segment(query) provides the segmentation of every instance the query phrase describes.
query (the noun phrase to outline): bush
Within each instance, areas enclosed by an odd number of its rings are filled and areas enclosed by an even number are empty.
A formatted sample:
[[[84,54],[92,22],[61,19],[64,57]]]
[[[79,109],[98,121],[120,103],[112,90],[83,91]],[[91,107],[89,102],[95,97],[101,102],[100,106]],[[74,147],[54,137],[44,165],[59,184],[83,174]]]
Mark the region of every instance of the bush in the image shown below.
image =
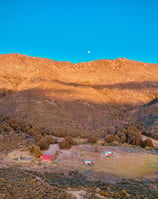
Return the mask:
[[[30,135],[33,136],[36,142],[37,140],[37,142],[42,139],[42,135],[38,132],[34,132],[34,133]]]
[[[107,135],[105,139],[106,142],[109,143],[113,142],[114,140],[114,135]]]
[[[46,142],[48,142],[50,144],[54,144],[55,142],[54,138],[50,135],[46,135],[44,138]]]
[[[118,135],[114,135],[114,141],[120,142],[120,137]]]
[[[158,133],[154,133],[153,135],[152,133],[152,138],[155,139],[157,139],[158,141]]]
[[[62,137],[62,138],[67,136],[67,133],[63,131],[56,133],[57,138],[58,137]]]
[[[93,137],[89,137],[87,141],[88,143],[93,144],[97,142],[97,139],[94,135]]]
[[[128,142],[126,140],[126,136],[122,134],[120,138],[120,141],[122,144]]]
[[[118,141],[114,141],[110,144],[113,146],[118,146],[119,144],[119,142]]]
[[[14,119],[10,120],[9,124],[14,130],[18,130],[16,129],[20,126],[20,122],[16,120],[12,120]]]
[[[59,142],[59,145],[60,149],[70,149],[71,148],[71,144],[67,141],[65,140],[61,142]]]
[[[48,149],[50,144],[54,144],[55,141],[54,140],[52,136],[49,135],[45,136],[46,137],[40,139],[38,143],[38,147],[39,146],[41,150],[45,150]]]
[[[141,126],[137,126],[136,124],[129,124],[131,125],[127,125],[119,130],[118,131],[116,134],[114,139],[118,140],[120,140],[119,142],[123,143],[121,144],[127,143],[133,145],[140,146],[144,147],[144,142],[142,141]],[[119,136],[119,139],[118,138]]]
[[[40,149],[39,146],[32,146],[28,148],[30,149],[29,150],[32,155],[33,153],[33,157],[34,155],[37,159],[38,158],[42,155],[42,153]]]
[[[28,149],[31,154],[32,154],[34,150],[34,146],[29,146]]]
[[[142,140],[143,142],[142,138],[138,137],[135,138],[135,143],[134,141],[133,145],[140,146],[142,145]]]
[[[30,125],[26,123],[22,123],[21,126],[21,130],[26,133],[28,133],[31,128],[31,125]]]
[[[43,137],[44,136],[45,136],[49,134],[49,130],[44,129],[46,128],[41,127],[40,126],[39,131]]]
[[[145,147],[153,147],[153,144],[151,139],[148,139],[144,140]]]
[[[145,143],[142,139],[142,132],[145,132],[144,128],[139,124],[140,125],[134,124],[129,124],[131,125],[126,125],[123,127],[119,129],[113,134],[107,135],[105,139],[106,142],[112,144],[119,144],[119,143],[123,144],[128,143],[126,144],[134,145],[138,146],[145,147],[146,145],[152,147],[152,143],[150,141],[146,142]]]
[[[73,138],[70,136],[66,136],[65,139],[65,141],[69,142],[72,146],[74,142],[73,143]]]
[[[8,123],[2,123],[4,124],[0,124],[1,125],[0,128],[5,131],[7,132],[10,131],[10,125],[9,127]]]
[[[105,190],[101,190],[99,193],[101,196],[108,197],[110,196],[110,193],[109,192]]]
[[[145,144],[143,140],[141,140],[141,143],[140,145],[143,149],[145,146]]]
[[[39,142],[37,144],[40,148],[42,150],[47,150],[49,147],[49,143],[43,138],[41,138]]]
[[[34,147],[33,155],[37,158],[39,158],[42,154],[42,153],[39,147],[37,146]]]
[[[39,141],[42,137],[42,135],[40,131],[39,132],[39,128],[35,127],[34,127],[30,129],[29,128],[28,133],[29,135],[33,136],[36,141]]]

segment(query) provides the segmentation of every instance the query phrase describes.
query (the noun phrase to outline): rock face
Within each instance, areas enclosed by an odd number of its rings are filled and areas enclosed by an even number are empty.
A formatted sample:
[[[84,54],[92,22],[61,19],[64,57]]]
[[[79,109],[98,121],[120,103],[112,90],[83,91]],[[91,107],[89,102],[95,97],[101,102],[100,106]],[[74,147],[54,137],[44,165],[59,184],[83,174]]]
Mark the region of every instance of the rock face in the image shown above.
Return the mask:
[[[18,54],[8,54],[6,55],[0,55],[0,113],[14,115],[28,121],[50,129],[56,131],[62,130],[72,134],[82,134],[86,135],[90,133],[105,135],[108,128],[114,128],[133,121],[143,121],[152,131],[156,131],[157,126],[158,108],[157,101],[153,101],[158,95],[158,64],[148,64],[130,60],[124,58],[113,60],[101,60],[84,63],[73,64],[69,62],[60,62],[47,59],[31,57]]]

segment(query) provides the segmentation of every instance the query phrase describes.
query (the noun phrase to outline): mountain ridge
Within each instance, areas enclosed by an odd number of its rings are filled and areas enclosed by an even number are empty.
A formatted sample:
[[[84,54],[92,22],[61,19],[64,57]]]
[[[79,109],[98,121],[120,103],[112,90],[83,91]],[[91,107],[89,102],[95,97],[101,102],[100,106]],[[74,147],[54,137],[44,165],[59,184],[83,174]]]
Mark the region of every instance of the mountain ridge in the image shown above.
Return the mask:
[[[58,62],[63,63],[61,62],[68,63],[75,65],[82,63],[94,62],[101,61],[113,61],[117,60],[124,61],[130,61],[137,62],[145,64],[158,64],[158,63],[148,63],[141,61],[129,59],[125,57],[116,58],[112,59],[102,59],[87,61],[80,62],[74,63],[70,61],[66,61],[54,60],[50,58],[43,57],[33,56],[25,54],[17,53],[9,53],[5,54],[0,54],[0,57],[10,56],[17,57],[24,57],[36,59],[41,59],[50,60],[54,62]]]
[[[130,60],[123,58],[112,60],[99,60],[75,64],[68,62],[55,61],[44,58],[36,58],[24,55],[16,54],[9,54],[7,55],[0,55],[0,112],[8,114],[10,109],[13,115],[25,118],[36,123],[41,124],[51,129],[56,131],[60,129],[62,130],[74,132],[91,132],[96,133],[113,126],[118,126],[124,123],[139,120],[138,115],[140,115],[140,106],[148,103],[156,98],[158,94],[158,64],[149,64]],[[157,109],[157,104],[155,104],[155,108]]]

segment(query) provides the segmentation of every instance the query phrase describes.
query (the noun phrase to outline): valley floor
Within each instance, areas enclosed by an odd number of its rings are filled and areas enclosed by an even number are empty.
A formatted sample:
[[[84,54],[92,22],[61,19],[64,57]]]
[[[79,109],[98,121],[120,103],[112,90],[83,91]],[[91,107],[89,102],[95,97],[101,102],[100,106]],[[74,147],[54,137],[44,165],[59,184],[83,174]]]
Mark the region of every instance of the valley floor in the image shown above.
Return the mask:
[[[144,198],[151,198],[155,199],[156,193],[158,197],[158,151],[154,150],[149,150],[133,147],[92,145],[82,144],[73,146],[70,150],[59,150],[58,156],[55,161],[46,162],[42,162],[30,155],[26,148],[16,149],[8,151],[0,151],[0,198],[20,198],[24,199],[37,198],[71,198],[75,197],[80,199],[82,194],[86,194],[86,198],[96,199],[101,198],[108,198],[109,196],[112,198],[141,198],[140,195]],[[83,163],[85,160],[90,160],[94,163],[92,167],[85,167]],[[103,152],[106,151],[112,151],[112,156],[106,158]],[[55,148],[52,144],[48,151]],[[58,192],[62,192],[63,196],[59,196]],[[15,184],[20,183],[18,188]],[[113,197],[115,193],[117,197]],[[124,197],[128,196],[129,193],[130,197]],[[22,190],[24,187],[24,193]],[[121,192],[125,189],[125,192]],[[21,196],[17,195],[21,193]],[[129,188],[133,186],[134,188]]]

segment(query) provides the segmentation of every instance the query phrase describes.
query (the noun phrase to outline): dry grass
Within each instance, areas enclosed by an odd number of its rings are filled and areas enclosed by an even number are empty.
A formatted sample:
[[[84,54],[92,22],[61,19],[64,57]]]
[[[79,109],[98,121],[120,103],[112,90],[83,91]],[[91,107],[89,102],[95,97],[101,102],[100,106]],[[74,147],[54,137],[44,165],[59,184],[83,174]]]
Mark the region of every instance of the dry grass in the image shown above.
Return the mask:
[[[94,170],[97,171],[103,171],[109,173],[115,174],[120,176],[130,178],[134,177],[145,176],[153,172],[158,170],[158,158],[156,155],[148,154],[141,154],[131,153],[129,154],[118,154],[114,157],[106,158],[105,159],[103,158],[99,160],[95,163]]]

